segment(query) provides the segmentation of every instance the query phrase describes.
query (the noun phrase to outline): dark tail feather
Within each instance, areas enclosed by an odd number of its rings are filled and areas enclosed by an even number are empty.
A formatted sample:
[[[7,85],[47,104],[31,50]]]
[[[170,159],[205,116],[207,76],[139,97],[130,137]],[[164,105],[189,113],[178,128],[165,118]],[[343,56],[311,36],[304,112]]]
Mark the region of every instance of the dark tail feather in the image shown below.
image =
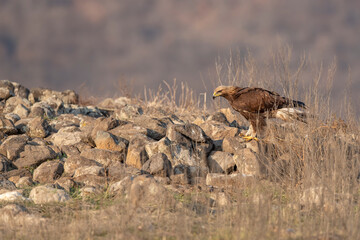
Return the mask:
[[[305,104],[306,103],[304,103],[300,101],[293,100],[292,103],[294,106],[295,107],[300,107],[306,109],[307,108]]]

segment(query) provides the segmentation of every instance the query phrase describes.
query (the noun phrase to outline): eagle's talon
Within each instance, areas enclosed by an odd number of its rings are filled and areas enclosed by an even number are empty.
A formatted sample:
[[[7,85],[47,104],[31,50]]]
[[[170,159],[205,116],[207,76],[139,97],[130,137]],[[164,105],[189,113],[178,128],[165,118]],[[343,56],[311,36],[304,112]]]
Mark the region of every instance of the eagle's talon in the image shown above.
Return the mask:
[[[242,137],[242,138],[249,142],[249,141],[253,140],[258,141],[260,140],[256,137],[249,136],[246,136]]]

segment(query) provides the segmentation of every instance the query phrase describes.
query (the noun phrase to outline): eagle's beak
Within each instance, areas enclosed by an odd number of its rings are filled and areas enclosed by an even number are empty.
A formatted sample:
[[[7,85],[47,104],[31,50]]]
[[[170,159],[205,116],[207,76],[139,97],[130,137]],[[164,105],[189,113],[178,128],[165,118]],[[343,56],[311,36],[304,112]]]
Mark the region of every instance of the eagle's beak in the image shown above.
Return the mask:
[[[219,96],[220,96],[220,93],[216,92],[214,92],[212,98],[214,99]]]

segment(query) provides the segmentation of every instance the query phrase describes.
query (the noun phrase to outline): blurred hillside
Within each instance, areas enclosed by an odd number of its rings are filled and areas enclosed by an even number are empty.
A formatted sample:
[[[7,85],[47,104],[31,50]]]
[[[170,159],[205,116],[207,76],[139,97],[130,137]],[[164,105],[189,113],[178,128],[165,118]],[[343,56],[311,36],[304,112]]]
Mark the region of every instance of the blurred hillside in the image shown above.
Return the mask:
[[[307,53],[313,63],[320,65],[323,61],[325,68],[336,56],[338,66],[333,98],[338,100],[342,99],[349,74],[349,68],[352,81],[350,86],[352,99],[356,104],[360,99],[356,92],[360,90],[360,30],[360,2],[355,0],[341,1],[329,0],[310,0],[296,1],[292,0],[220,1],[193,1],[141,0],[136,1],[94,0],[54,0],[20,1],[0,0],[0,78],[19,82],[29,87],[47,87],[61,90],[70,89],[85,91],[96,96],[113,96],[119,92],[119,88],[125,88],[124,81],[128,84],[135,94],[143,93],[144,87],[155,88],[165,80],[171,82],[173,78],[186,82],[198,92],[212,91],[215,68],[217,57],[228,58],[230,50],[239,51],[243,57],[249,49],[257,62],[271,58],[270,50],[281,40],[293,47],[293,55],[299,58]],[[210,86],[205,90],[201,79]]]

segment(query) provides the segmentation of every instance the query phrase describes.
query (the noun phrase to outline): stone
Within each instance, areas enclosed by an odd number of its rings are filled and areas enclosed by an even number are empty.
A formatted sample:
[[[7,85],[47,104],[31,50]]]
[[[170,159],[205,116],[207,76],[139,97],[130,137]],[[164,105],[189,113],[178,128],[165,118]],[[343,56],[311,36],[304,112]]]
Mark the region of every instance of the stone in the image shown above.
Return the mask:
[[[29,197],[35,204],[53,203],[56,202],[66,202],[70,200],[70,195],[63,190],[47,186],[37,186],[31,190]]]
[[[207,121],[199,125],[203,130],[207,136],[208,136],[213,140],[218,140],[222,139],[226,137],[234,137],[239,134],[239,129],[235,127],[231,127],[224,124],[219,123],[214,121]]]
[[[27,135],[32,138],[45,138],[50,132],[48,122],[40,117],[36,117],[32,119],[31,119],[28,124],[27,127]]]
[[[215,113],[209,116],[207,120],[214,121],[227,125],[231,124],[230,123],[227,119],[227,118],[224,113],[220,112],[215,112]]]
[[[67,90],[62,92],[50,90],[50,89],[39,88],[35,88],[30,90],[29,99],[33,104],[36,102],[45,100],[52,97],[55,97],[67,104],[78,104],[79,102],[79,96],[72,90]]]
[[[113,183],[109,186],[109,193],[113,195],[118,194],[128,194],[128,191],[131,185],[133,178],[132,176],[127,176],[118,181]]]
[[[21,119],[17,121],[14,123],[15,127],[17,130],[19,134],[24,134],[26,133],[28,128],[27,125],[30,120],[32,119],[29,118],[25,118],[27,119]]]
[[[13,122],[16,129],[18,130],[16,127],[15,123],[20,120],[20,118],[17,114],[13,113],[7,113],[6,115],[5,113],[5,118]],[[18,132],[19,134],[19,131]]]
[[[64,157],[78,156],[80,155],[80,151],[79,150],[76,146],[77,145],[64,145],[62,146],[61,147],[61,152],[66,156]]]
[[[0,155],[0,173],[6,172],[11,170],[12,168],[12,167],[11,163],[10,163],[8,158],[1,154]]]
[[[49,124],[53,130],[54,132],[58,132],[61,129],[67,127],[79,127],[81,122],[80,118],[72,114],[62,114],[53,119],[49,119]]]
[[[236,167],[236,165],[232,155],[229,153],[224,152],[220,151],[212,151],[208,157],[209,171],[212,173],[224,173],[228,174],[234,171]]]
[[[12,83],[10,81],[6,80],[0,80],[0,100],[8,99],[10,97],[15,95],[14,92],[14,87]]]
[[[166,155],[162,153],[158,153],[149,158],[149,160],[145,162],[144,166],[143,164],[141,171],[142,170],[149,173],[153,175],[156,175],[164,177],[169,177],[172,171],[172,168],[171,163],[168,159]]]
[[[118,162],[111,162],[107,168],[107,175],[111,182],[112,181],[117,181],[121,179],[127,175],[127,171],[125,170],[129,169],[125,167],[125,164]],[[138,168],[137,170],[139,171]]]
[[[55,111],[52,109],[50,105],[45,102],[36,102],[31,106],[29,115],[27,116],[31,118],[38,117],[53,119],[56,115]]]
[[[131,120],[137,116],[141,115],[143,114],[143,110],[141,107],[134,105],[127,105],[119,109],[114,112],[115,114],[116,119],[123,120],[128,121],[126,120]]]
[[[21,106],[21,105],[29,111],[31,104],[27,99],[17,96],[13,97],[8,98],[5,105],[4,112],[7,113],[13,112],[16,108],[17,106]]]
[[[156,140],[160,140],[161,138],[165,137],[167,125],[168,124],[160,119],[150,117],[146,115],[142,115],[133,119],[134,124],[143,127],[147,129],[147,133],[146,135],[151,138]]]
[[[43,163],[34,170],[33,176],[33,180],[38,182],[41,183],[51,183],[55,180],[61,177],[61,176],[64,171],[64,167],[62,162],[58,160],[54,160],[52,161],[48,161]]]
[[[260,160],[256,153],[252,152],[250,149],[246,148],[240,151],[235,155],[234,156],[234,160],[236,164],[237,168],[238,171],[243,174],[249,176],[263,177],[265,176],[267,171],[266,168],[265,163],[260,161]]]
[[[168,158],[168,159],[172,159],[171,150],[171,142],[166,136],[158,141],[154,142],[151,142],[145,145],[145,149],[149,157],[151,157],[156,154],[161,153],[165,154]]]
[[[90,159],[94,160],[100,163],[104,166],[107,166],[114,162],[124,162],[125,160],[125,153],[123,152],[106,150],[102,149],[92,148],[91,149],[87,149],[81,152],[80,156]]]
[[[71,178],[73,177],[62,177],[58,179],[55,182],[55,184],[57,184],[62,188],[68,192],[70,192],[73,188],[77,186],[77,185],[73,179]]]
[[[216,173],[208,173],[206,177],[206,185],[208,185],[221,188],[228,188],[237,187],[241,184],[242,184],[253,177],[244,176],[243,174],[239,173],[235,173],[228,175]]]
[[[17,115],[18,116],[22,119],[22,118],[26,118],[29,114],[30,110],[25,106],[22,104],[18,105],[17,105],[13,111],[13,113]]]
[[[107,185],[108,184],[107,179],[105,176],[100,176],[92,174],[86,174],[72,179],[76,182],[75,183],[87,186],[92,186],[101,188],[105,188]]]
[[[21,188],[28,187],[34,185],[34,183],[32,179],[32,177],[28,176],[23,176],[25,177],[20,177],[18,181],[16,182],[16,186],[17,188]]]
[[[0,146],[0,154],[4,155],[5,156],[11,161],[12,161],[19,157],[21,152],[24,151],[25,146],[29,140],[29,137],[25,135],[15,135],[13,136],[9,136]]]
[[[12,192],[8,192],[1,194],[0,195],[0,202],[9,202],[22,201],[26,201],[30,199],[25,198],[22,194],[17,191],[10,191]]]
[[[19,158],[14,161],[14,165],[18,168],[35,167],[39,165],[47,160],[49,160],[53,159],[57,157],[57,155],[51,148],[47,146],[33,145],[25,145],[24,150],[24,151],[20,153],[20,158]]]
[[[103,192],[103,189],[98,187],[90,186],[86,186],[80,189],[80,196],[84,198],[89,197],[100,194]]]
[[[148,160],[148,156],[145,149],[145,145],[153,141],[155,141],[154,140],[144,135],[140,134],[134,136],[133,137],[130,141],[126,158],[126,164],[130,166],[132,166],[138,169],[141,169],[143,164]]]
[[[10,135],[17,134],[17,132],[18,132],[13,123],[11,120],[7,119],[3,116],[0,116],[0,132],[4,133],[5,134]]]
[[[7,205],[0,209],[0,220],[4,222],[9,223],[11,222],[12,226],[17,227],[23,227],[28,226],[37,227],[42,226],[47,223],[46,222],[45,218],[37,216],[38,215],[30,214],[29,212],[25,207],[18,204],[7,204]]]
[[[246,144],[244,139],[240,137],[226,137],[223,139],[222,146],[222,150],[225,152],[233,154],[241,153],[242,151],[242,149],[246,148]]]
[[[124,125],[126,123],[121,121],[120,121],[112,117],[99,117],[101,118],[97,118],[92,125],[93,125],[93,129],[91,135],[93,139],[95,138],[98,131],[108,131],[117,127],[120,125]]]
[[[22,85],[18,83],[14,82],[12,82],[12,83],[14,87],[14,91],[15,95],[25,99],[28,99],[28,96],[30,92],[30,90]]]
[[[114,135],[125,139],[129,141],[132,137],[138,134],[148,135],[146,134],[148,133],[147,129],[136,125],[132,123],[127,123],[123,125],[121,125],[109,131],[109,132]]]
[[[66,174],[68,176],[73,176],[76,170],[81,167],[92,166],[101,166],[101,164],[96,161],[88,159],[84,157],[78,156],[74,156],[70,157],[69,156],[66,160],[65,158],[64,169],[64,174]]]
[[[15,184],[7,179],[4,177],[6,176],[0,175],[0,189],[13,190],[17,189],[16,188]]]
[[[101,176],[105,176],[105,169],[103,167],[99,166],[81,166],[75,170],[74,175],[73,177],[75,178],[79,177],[83,175],[92,175]]]
[[[18,182],[20,178],[25,177],[32,177],[32,173],[27,169],[13,169],[13,170],[3,173],[2,175],[6,178],[15,183],[17,183]]]
[[[95,138],[94,137],[94,142],[96,146],[98,149],[102,149],[114,151],[117,151],[121,153],[125,153],[127,148],[128,142],[127,140],[122,138],[118,138],[111,134],[107,132],[103,131],[98,131]]]
[[[64,113],[65,111],[65,109],[64,104],[62,100],[56,97],[48,97],[44,102],[50,106],[50,108],[54,110],[55,115],[59,115]]]
[[[133,206],[138,206],[141,204],[155,204],[160,205],[162,199],[166,199],[166,189],[160,184],[150,175],[141,175],[134,178],[130,187],[128,198],[130,202]]]
[[[82,140],[83,133],[81,132],[79,128],[72,126],[70,127],[61,128],[57,133],[56,133],[51,136],[51,141],[52,141],[54,145],[60,146],[60,147],[64,145],[74,145],[80,143]]]

